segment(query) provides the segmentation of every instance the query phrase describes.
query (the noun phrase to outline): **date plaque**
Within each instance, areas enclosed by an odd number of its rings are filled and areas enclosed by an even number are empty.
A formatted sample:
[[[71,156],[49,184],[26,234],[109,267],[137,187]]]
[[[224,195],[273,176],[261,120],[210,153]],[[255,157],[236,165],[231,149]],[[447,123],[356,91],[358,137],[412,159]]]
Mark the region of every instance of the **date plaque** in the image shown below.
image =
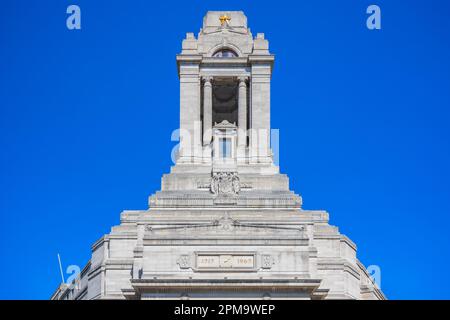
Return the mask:
[[[202,270],[246,270],[250,270],[255,268],[255,254],[251,253],[246,254],[240,253],[196,253],[196,265],[197,269]]]

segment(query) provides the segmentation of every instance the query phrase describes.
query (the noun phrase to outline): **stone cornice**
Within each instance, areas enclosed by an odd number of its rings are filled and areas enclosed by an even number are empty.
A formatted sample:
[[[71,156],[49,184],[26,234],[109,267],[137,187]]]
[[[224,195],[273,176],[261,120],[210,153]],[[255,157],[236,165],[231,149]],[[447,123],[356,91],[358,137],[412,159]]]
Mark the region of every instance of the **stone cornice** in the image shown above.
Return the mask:
[[[182,63],[195,64],[199,65],[202,59],[202,56],[197,54],[178,54],[176,57],[178,74],[180,77],[180,67]]]
[[[357,251],[357,247],[355,243],[349,239],[346,235],[341,234],[341,242],[345,242],[346,243],[355,251]]]
[[[248,64],[248,60],[246,57],[226,58],[204,57],[201,62],[202,65],[223,65],[227,66],[234,65],[246,65]]]
[[[176,60],[178,63],[183,62],[191,62],[195,63],[196,62],[200,63],[202,59],[202,55],[198,54],[179,54],[176,56]]]
[[[103,235],[102,237],[95,242],[94,243],[91,247],[91,251],[93,252],[99,248],[104,242],[108,242],[109,240],[109,235]]]
[[[188,292],[194,292],[197,290],[204,290],[213,291],[213,289],[226,290],[235,292],[249,290],[268,290],[272,292],[289,290],[303,291],[311,296],[319,287],[321,283],[321,279],[305,279],[300,276],[296,280],[295,278],[277,279],[247,279],[243,280],[227,279],[145,279],[135,279],[131,280],[131,284],[135,290],[139,295],[156,290],[159,292],[168,292],[174,290],[178,291],[181,290]],[[318,292],[317,298],[325,296],[327,291]]]
[[[272,54],[268,55],[255,55],[253,54],[248,56],[248,61],[251,63],[268,63],[273,64],[273,63],[275,59],[275,55]]]

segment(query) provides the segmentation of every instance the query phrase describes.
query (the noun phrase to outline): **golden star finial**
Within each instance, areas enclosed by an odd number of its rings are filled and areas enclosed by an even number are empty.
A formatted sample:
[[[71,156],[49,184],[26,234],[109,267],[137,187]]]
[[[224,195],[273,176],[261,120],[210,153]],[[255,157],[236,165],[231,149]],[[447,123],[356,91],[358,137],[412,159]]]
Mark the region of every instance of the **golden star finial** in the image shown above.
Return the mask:
[[[225,15],[220,16],[219,19],[221,23],[222,27],[225,23],[228,24],[228,23],[231,19],[230,17],[225,14]]]

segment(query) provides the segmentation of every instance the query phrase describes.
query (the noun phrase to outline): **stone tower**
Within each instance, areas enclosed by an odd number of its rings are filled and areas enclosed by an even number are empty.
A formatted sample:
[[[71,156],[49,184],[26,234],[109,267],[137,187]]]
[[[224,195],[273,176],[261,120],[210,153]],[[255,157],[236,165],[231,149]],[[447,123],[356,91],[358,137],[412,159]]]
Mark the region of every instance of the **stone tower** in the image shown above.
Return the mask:
[[[59,286],[52,299],[193,299],[197,298],[318,299],[384,299],[384,295],[372,281],[364,266],[356,259],[356,245],[328,222],[328,213],[323,211],[310,211],[301,209],[301,197],[290,191],[288,179],[273,162],[270,146],[270,87],[274,56],[270,53],[268,41],[262,33],[253,36],[248,27],[246,15],[239,11],[223,12],[209,11],[204,18],[203,26],[197,37],[189,32],[183,41],[181,54],[176,55],[180,82],[180,143],[177,161],[169,173],[163,176],[161,190],[149,197],[149,209],[140,211],[124,211],[121,215],[121,223],[92,245],[92,258],[73,284]]]

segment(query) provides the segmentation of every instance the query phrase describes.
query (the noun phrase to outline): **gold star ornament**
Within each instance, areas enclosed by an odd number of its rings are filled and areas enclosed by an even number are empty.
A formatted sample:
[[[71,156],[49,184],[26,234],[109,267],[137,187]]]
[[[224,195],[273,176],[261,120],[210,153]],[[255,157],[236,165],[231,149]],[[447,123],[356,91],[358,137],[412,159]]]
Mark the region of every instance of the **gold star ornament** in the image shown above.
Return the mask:
[[[230,17],[225,14],[225,15],[220,16],[219,19],[221,23],[222,26],[225,26],[223,25],[228,24],[231,19]]]

